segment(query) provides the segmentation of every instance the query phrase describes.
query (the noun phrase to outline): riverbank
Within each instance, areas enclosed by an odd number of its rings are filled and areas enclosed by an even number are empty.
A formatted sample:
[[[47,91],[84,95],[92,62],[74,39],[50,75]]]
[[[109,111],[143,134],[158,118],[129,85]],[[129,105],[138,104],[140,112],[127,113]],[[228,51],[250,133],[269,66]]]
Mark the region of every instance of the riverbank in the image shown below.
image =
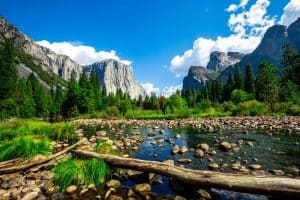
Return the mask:
[[[148,125],[163,126],[171,129],[176,128],[180,128],[184,127],[189,126],[200,129],[209,131],[222,130],[260,130],[276,132],[280,132],[293,133],[300,134],[300,116],[281,116],[277,117],[265,116],[258,116],[256,117],[232,117],[210,118],[203,118],[193,119],[195,118],[172,120],[117,120],[95,119],[81,119],[73,121],[75,124],[81,126],[100,126],[123,126],[130,125],[138,127],[142,127]]]

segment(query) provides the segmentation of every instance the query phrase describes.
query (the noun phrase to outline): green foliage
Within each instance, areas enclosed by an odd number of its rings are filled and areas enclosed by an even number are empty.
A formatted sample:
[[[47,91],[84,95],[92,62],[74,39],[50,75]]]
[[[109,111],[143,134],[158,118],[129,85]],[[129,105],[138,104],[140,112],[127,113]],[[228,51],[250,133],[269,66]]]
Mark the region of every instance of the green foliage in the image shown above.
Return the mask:
[[[267,62],[263,62],[259,67],[258,73],[255,84],[256,86],[256,96],[259,101],[261,101],[269,103],[271,108],[271,111],[274,111],[274,106],[277,101],[278,101],[279,93],[279,82],[278,71],[273,64]]]
[[[287,113],[289,115],[296,116],[300,116],[300,105],[292,105],[288,108]]]
[[[0,47],[0,101],[6,99],[11,98],[13,95],[15,89],[15,85],[17,81],[17,72],[15,62],[16,57],[15,53],[15,49],[11,41],[7,41],[2,45]]]
[[[12,139],[14,140],[7,141],[1,144],[0,147],[0,161],[4,161],[17,158],[28,158],[34,156],[38,154],[46,155],[50,154],[52,148],[50,144],[49,140],[41,139],[36,139],[32,137],[26,136],[24,137],[20,137]]]
[[[222,104],[223,109],[225,112],[236,113],[237,111],[237,105],[235,104],[231,101],[227,101]]]
[[[243,80],[241,75],[240,68],[238,65],[235,70],[234,77],[234,88],[232,89],[242,89],[243,87]]]
[[[252,100],[254,99],[254,95],[248,93],[243,90],[239,89],[235,89],[231,94],[230,99],[232,101],[236,104],[243,102]]]
[[[287,80],[291,81],[297,85],[298,89],[300,88],[300,75],[299,77],[300,71],[300,56],[297,52],[290,44],[286,44],[284,48],[283,56],[282,59],[282,63],[284,67],[283,74],[283,79],[286,83]]]
[[[76,134],[75,133],[75,127],[73,124],[69,123],[55,123],[51,124],[51,123],[37,121],[27,120],[12,120],[8,123],[1,123],[0,126],[0,139],[1,141],[6,140],[10,140],[16,137],[27,136],[33,135],[40,138],[47,138],[53,140],[68,140],[73,142],[77,140],[78,139]]]
[[[203,112],[207,109],[211,107],[212,107],[212,105],[211,101],[207,99],[205,99],[201,100],[196,106],[196,108],[199,112]]]
[[[92,183],[98,186],[102,183],[109,174],[110,172],[109,168],[105,162],[101,160],[97,159],[77,160],[70,159],[60,162],[53,170],[54,174],[54,184],[58,186],[63,191],[65,191],[67,187],[73,184],[77,185],[81,185],[82,184],[87,185]]]
[[[267,113],[267,109],[266,109],[264,104],[259,102],[255,100],[251,100],[253,101],[249,101],[243,102],[237,105],[237,109],[235,114],[234,112],[234,115],[243,116],[252,116],[263,115]]]
[[[111,106],[107,108],[106,111],[106,116],[109,117],[118,117],[120,114],[118,108],[115,106]]]
[[[18,105],[18,113],[21,118],[29,118],[34,117],[36,112],[35,107],[35,102],[32,93],[32,89],[30,83],[24,79],[19,79],[17,85],[15,96],[15,100]]]
[[[255,91],[255,81],[253,73],[252,67],[251,65],[247,65],[246,68],[245,79],[244,88],[246,92],[250,93],[254,93]]]
[[[104,154],[118,155],[118,152],[112,148],[112,146],[106,142],[101,142],[97,143],[95,150],[97,153]]]
[[[179,110],[186,109],[187,107],[185,100],[177,93],[172,95],[171,95],[169,99],[169,101],[167,105],[167,112],[174,113]]]

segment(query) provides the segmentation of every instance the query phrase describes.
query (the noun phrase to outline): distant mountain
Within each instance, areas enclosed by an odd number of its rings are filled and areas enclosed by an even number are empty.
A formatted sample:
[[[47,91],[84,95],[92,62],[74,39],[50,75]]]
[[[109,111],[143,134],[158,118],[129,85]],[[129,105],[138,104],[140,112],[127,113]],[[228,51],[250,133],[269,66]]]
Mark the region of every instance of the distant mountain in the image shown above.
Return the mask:
[[[49,88],[54,84],[66,85],[66,81],[70,79],[72,71],[75,71],[78,78],[83,71],[83,68],[86,73],[91,73],[91,70],[96,70],[100,79],[100,83],[106,85],[107,92],[111,93],[115,93],[117,89],[121,89],[123,93],[128,93],[133,98],[138,98],[139,95],[145,96],[145,92],[141,85],[136,80],[133,75],[131,67],[115,60],[107,60],[88,66],[81,66],[67,56],[58,54],[47,48],[39,45],[29,37],[18,30],[15,26],[11,25],[2,17],[0,17],[0,43],[8,40],[12,41],[17,51],[17,55],[18,59],[17,68],[19,76],[24,77],[28,76],[32,72],[36,74],[39,80],[44,86],[45,88]]]
[[[188,74],[183,80],[183,90],[192,89],[199,89],[203,87],[206,83],[207,81],[216,79],[218,76],[220,72],[221,72],[231,65],[233,65],[237,63],[243,58],[244,54],[237,52],[228,52],[228,53],[216,51],[210,54],[210,59],[208,63],[206,69],[205,67],[197,66],[191,66],[189,70]]]
[[[198,66],[191,66],[189,70],[188,74],[183,80],[183,85],[182,90],[195,89],[199,89],[203,87],[206,83],[208,81],[217,78],[218,74],[216,71],[211,70],[204,67]]]
[[[207,65],[207,69],[209,69],[218,72],[222,71],[228,67],[228,66],[233,65],[239,62],[244,56],[244,54],[237,52],[230,52],[226,53],[217,51],[210,53],[210,59]]]
[[[220,75],[208,80],[212,80],[218,78],[226,82],[228,78],[229,74],[233,74],[236,69],[236,66],[239,66],[242,74],[244,74],[247,65],[252,65],[254,74],[256,74],[258,70],[259,64],[263,61],[268,61],[274,64],[278,69],[282,68],[281,62],[283,51],[284,45],[287,43],[291,44],[299,53],[300,51],[300,17],[288,27],[281,25],[275,25],[269,28],[266,32],[263,38],[258,46],[252,53],[244,55],[239,53],[230,53],[226,54],[222,52],[213,52],[210,56],[210,60],[206,68]],[[205,76],[206,70],[202,68],[201,72],[205,74],[197,74],[198,78],[203,81],[193,82],[195,84],[183,84],[183,89],[194,89],[203,87],[207,81],[203,82],[204,81],[200,78]],[[188,79],[192,77],[189,72],[188,76],[184,78],[183,82],[187,82],[187,78]]]
[[[105,85],[108,92],[116,93],[117,90],[120,89],[124,92],[124,91],[129,94],[131,98],[133,98],[137,99],[140,95],[145,98],[146,94],[146,93],[142,86],[138,83],[134,77],[131,66],[125,64],[115,60],[109,59],[103,61],[92,64],[93,65],[84,66],[83,69],[88,75],[92,72],[90,71],[95,71],[98,75],[100,82],[100,83]]]
[[[18,30],[15,26],[11,25],[2,17],[0,17],[0,42],[4,42],[6,40],[11,40],[16,48],[25,54],[29,55],[32,59],[33,63],[37,66],[34,67],[30,65],[23,63],[22,58],[25,56],[20,56],[20,65],[18,65],[18,70],[21,76],[23,75],[26,76],[25,71],[29,72],[34,71],[39,77],[39,78],[43,79],[45,75],[40,75],[43,74],[48,73],[49,76],[53,76],[53,73],[60,77],[64,80],[68,80],[70,77],[73,69],[79,77],[82,70],[81,66],[67,56],[63,55],[59,55],[55,53],[49,49],[41,46],[36,43],[29,37]],[[44,72],[39,71],[43,70]]]

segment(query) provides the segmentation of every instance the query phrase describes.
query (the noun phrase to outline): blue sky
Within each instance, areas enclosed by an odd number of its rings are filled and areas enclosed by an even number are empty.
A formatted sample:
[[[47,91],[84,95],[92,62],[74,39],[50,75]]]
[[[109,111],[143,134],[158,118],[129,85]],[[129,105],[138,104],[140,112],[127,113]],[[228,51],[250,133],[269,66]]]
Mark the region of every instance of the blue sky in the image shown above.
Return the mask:
[[[299,0],[207,0],[97,0],[28,0],[24,1],[16,0],[0,0],[0,15],[5,17],[9,22],[15,25],[22,31],[37,41],[45,40],[43,44],[61,53],[70,54],[76,59],[85,63],[97,60],[96,56],[104,57],[111,56],[118,59],[131,61],[135,75],[140,83],[149,83],[148,88],[152,84],[162,91],[165,87],[176,86],[180,84],[190,64],[199,65],[205,65],[207,61],[207,54],[214,50],[237,50],[245,52],[250,52],[261,38],[266,28],[277,23],[282,23],[288,25],[293,11],[293,7],[300,6]],[[81,49],[84,53],[80,55],[71,52],[76,50],[77,46],[86,47]],[[260,32],[250,33],[253,28],[259,28]],[[233,43],[239,44],[235,46],[223,44],[223,43]],[[290,9],[284,9],[288,4],[292,4]],[[242,14],[244,22],[240,20],[239,14]],[[295,12],[300,15],[299,9]],[[261,12],[255,13],[259,8]],[[284,14],[287,19],[282,19]],[[241,32],[240,24],[243,24]],[[88,49],[87,46],[95,49]],[[258,19],[253,18],[258,15]]]

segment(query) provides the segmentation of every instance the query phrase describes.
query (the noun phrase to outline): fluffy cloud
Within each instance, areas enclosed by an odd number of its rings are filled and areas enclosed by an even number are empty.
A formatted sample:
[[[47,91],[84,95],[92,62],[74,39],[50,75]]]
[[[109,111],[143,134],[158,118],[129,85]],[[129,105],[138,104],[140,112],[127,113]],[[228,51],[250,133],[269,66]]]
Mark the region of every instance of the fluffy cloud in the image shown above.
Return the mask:
[[[171,96],[173,94],[178,90],[181,91],[182,89],[182,84],[178,84],[180,85],[170,86],[165,87],[162,91],[162,94],[160,95],[167,97]]]
[[[228,21],[228,26],[232,32],[232,34],[226,37],[219,36],[216,40],[201,37],[194,41],[192,49],[187,50],[181,55],[177,55],[171,60],[170,69],[177,76],[181,76],[186,75],[188,70],[191,65],[200,65],[205,67],[209,60],[209,56],[211,52],[216,51],[221,51],[225,52],[232,51],[237,51],[243,53],[249,53],[253,51],[258,45],[265,32],[270,26],[274,25],[276,21],[275,17],[271,17],[267,15],[267,9],[270,4],[270,0],[258,0],[247,10],[245,7],[249,1],[241,0],[239,5],[234,10],[232,6],[228,6],[230,7],[226,10],[232,12]],[[234,13],[240,8],[243,10],[239,13]]]
[[[122,62],[126,64],[131,64],[131,62],[127,60],[121,60],[114,50],[109,51],[111,52],[103,51],[98,51],[94,48],[90,46],[83,45],[77,42],[78,43],[64,42],[52,42],[52,43],[45,40],[44,40],[36,42],[40,45],[48,48],[55,52],[55,53],[69,56],[72,59],[78,63],[82,65],[87,65],[107,59],[114,59]]]
[[[145,89],[148,96],[150,96],[152,92],[156,93],[156,95],[159,95],[160,93],[160,89],[156,87],[153,87],[155,86],[151,83],[143,83],[145,84],[141,84],[144,89]]]
[[[249,0],[240,0],[240,2],[237,6],[237,4],[232,4],[226,9],[224,9],[228,12],[234,12],[238,10],[240,8],[246,8],[244,7],[248,4]]]
[[[284,25],[287,26],[288,26],[295,21],[300,17],[300,0],[290,0],[290,2],[285,6],[283,15],[282,15],[279,23]]]

